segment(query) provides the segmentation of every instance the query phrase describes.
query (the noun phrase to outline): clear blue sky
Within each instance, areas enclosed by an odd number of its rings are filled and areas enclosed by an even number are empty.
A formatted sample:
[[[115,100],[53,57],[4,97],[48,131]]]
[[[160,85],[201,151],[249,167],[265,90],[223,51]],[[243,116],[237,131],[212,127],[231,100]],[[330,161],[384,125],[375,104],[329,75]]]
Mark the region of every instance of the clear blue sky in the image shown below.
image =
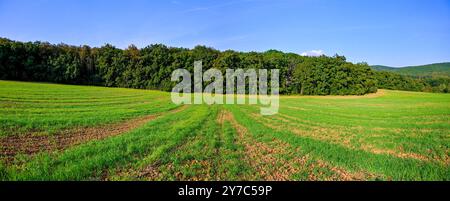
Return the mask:
[[[244,0],[240,1],[212,0],[185,1],[179,0],[157,1],[147,1],[131,0],[125,1],[99,0],[0,0],[0,36],[22,41],[33,41],[37,40],[76,45],[86,44],[99,47],[107,42],[124,49],[131,43],[141,47],[154,43],[161,43],[171,46],[191,48],[198,44],[210,46],[221,50],[232,49],[240,51],[264,51],[270,49],[276,49],[287,52],[301,53],[317,49],[328,55],[340,54],[346,56],[352,62],[366,61],[370,64],[378,64],[398,66],[413,65],[450,61],[450,0],[273,0]]]

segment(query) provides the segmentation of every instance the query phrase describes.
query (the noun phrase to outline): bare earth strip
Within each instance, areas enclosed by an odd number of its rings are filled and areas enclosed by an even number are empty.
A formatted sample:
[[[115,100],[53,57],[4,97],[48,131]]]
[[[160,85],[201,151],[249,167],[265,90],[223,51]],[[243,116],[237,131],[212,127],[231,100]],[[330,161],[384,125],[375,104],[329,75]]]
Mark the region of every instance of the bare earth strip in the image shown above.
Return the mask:
[[[206,160],[202,160],[192,159],[183,165],[191,166],[200,165],[204,171],[203,174],[197,174],[202,177],[197,177],[187,178],[180,172],[175,172],[173,161],[167,164],[163,164],[158,160],[153,163],[140,167],[127,167],[120,169],[115,172],[115,176],[118,178],[130,178],[134,179],[150,181],[156,181],[164,179],[164,175],[161,171],[162,168],[166,168],[166,171],[173,173],[177,181],[178,180],[187,180],[200,181],[211,180],[209,175],[212,165],[213,164]],[[177,150],[186,150],[190,144],[196,142],[200,136],[196,135],[193,137],[191,137],[186,140],[185,143],[172,148],[170,152],[173,154]],[[105,178],[102,180],[116,180],[113,178]]]
[[[346,140],[341,140],[349,137],[350,132],[346,131],[338,131],[326,128],[310,127],[314,130],[310,131],[304,131],[300,129],[296,129],[295,127],[284,125],[275,129],[279,130],[283,128],[286,129],[296,134],[304,136],[309,135],[314,138],[324,140],[330,141],[353,149],[356,148],[352,146],[348,139]],[[437,162],[447,163],[445,161],[441,161],[438,159],[431,159],[426,156],[416,153],[409,152],[405,152],[401,150],[384,149],[380,149],[373,147],[373,146],[363,142],[360,142],[361,146],[360,149],[376,154],[388,154],[395,157],[402,158],[407,158],[425,161],[435,160]],[[290,123],[292,123],[292,119],[298,119],[287,115],[280,115],[284,117],[279,119],[279,120]],[[271,127],[274,128],[274,126]]]
[[[56,134],[52,135],[41,136],[34,133],[26,134],[28,135],[9,136],[0,138],[0,158],[10,162],[17,154],[32,155],[39,152],[44,151],[50,152],[58,150],[62,150],[72,146],[78,145],[93,140],[98,140],[121,134],[139,127],[163,114],[162,112],[161,114],[153,114],[133,119],[118,123],[96,127],[80,128],[76,128],[64,130]],[[174,113],[185,109],[185,106],[182,106],[168,112]]]
[[[306,136],[321,140],[328,141],[348,147],[354,149],[354,147],[350,143],[348,139],[347,133],[343,131],[340,132],[335,130],[328,129],[321,127],[317,127],[311,126],[312,131],[306,131],[302,130],[290,125],[275,125],[272,120],[266,119],[272,123],[264,122],[262,117],[253,113],[252,117],[256,121],[276,130],[287,130],[295,134],[302,136]],[[363,150],[376,154],[388,154],[400,158],[407,158],[419,160],[423,161],[427,161],[432,160],[425,156],[415,153],[408,152],[410,153],[403,152],[399,150],[390,150],[386,149],[384,150],[375,148],[368,145],[359,147]],[[285,123],[292,123],[292,119],[298,119],[287,115],[279,115],[282,117],[276,117],[274,118]],[[445,161],[434,160],[441,163],[448,163]],[[348,140],[342,140],[346,138]]]
[[[126,180],[137,180],[154,181],[163,180],[165,176],[161,170],[164,167],[168,172],[172,172],[177,180],[188,180],[182,173],[173,171],[174,167],[173,161],[167,164],[162,164],[160,160],[156,160],[156,161],[149,164],[141,165],[134,167],[130,165],[114,170],[112,175],[107,175],[102,178],[103,181]],[[205,180],[212,180],[209,178],[211,170],[212,165],[209,161],[193,159],[183,165],[193,166],[196,165],[201,165],[205,171],[201,174],[202,178],[196,177],[188,179],[190,180],[198,181]],[[171,148],[167,153],[171,153],[172,154],[178,150],[189,151],[189,146],[201,139],[199,135],[188,137],[184,142],[184,143]]]
[[[307,180],[365,180],[375,176],[368,173],[359,172],[357,173],[352,173],[338,167],[333,167],[324,161],[311,159],[311,157],[307,155],[299,156],[299,150],[292,147],[287,143],[274,139],[269,143],[263,143],[255,141],[249,134],[247,129],[236,121],[231,113],[225,112],[223,119],[230,122],[235,128],[238,134],[239,140],[245,147],[247,159],[246,160],[259,174],[264,180],[273,180],[277,181],[286,180],[291,180],[293,175],[300,172],[308,174]],[[329,171],[332,175],[325,176],[325,171]]]
[[[380,97],[385,95],[385,90],[379,89],[378,88],[377,92],[363,95],[326,95],[322,96],[308,95],[303,95],[301,96],[297,95],[293,95],[282,97],[286,99],[293,98],[308,98],[327,99],[349,99],[368,98],[373,98]]]
[[[150,181],[159,180],[170,177],[172,179],[182,181],[197,181],[220,180],[227,178],[218,171],[217,157],[219,157],[223,154],[219,147],[212,147],[214,153],[214,157],[191,157],[175,164],[173,160],[163,164],[158,160],[150,164],[147,164],[140,167],[125,167],[115,171],[113,177],[105,178],[103,180],[116,180],[127,179],[150,180]],[[189,152],[196,143],[207,140],[201,133],[188,138],[185,143],[174,148],[171,154],[178,158],[180,157],[177,152]],[[216,118],[216,122],[221,126],[223,123],[223,113],[219,113]],[[182,168],[190,169],[191,174],[186,175],[179,169]],[[216,135],[221,142],[223,137],[221,132],[217,132]],[[210,148],[211,144],[205,144],[204,146],[205,151]],[[239,178],[245,180],[251,180],[246,178]],[[220,162],[224,163],[227,161],[222,161]]]

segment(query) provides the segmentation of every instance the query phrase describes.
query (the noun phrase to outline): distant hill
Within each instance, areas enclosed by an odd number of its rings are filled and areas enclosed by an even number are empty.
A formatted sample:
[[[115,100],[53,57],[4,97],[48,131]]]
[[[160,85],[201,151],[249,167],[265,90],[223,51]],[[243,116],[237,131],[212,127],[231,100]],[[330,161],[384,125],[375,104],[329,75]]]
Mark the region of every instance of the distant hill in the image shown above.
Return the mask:
[[[446,62],[444,63],[439,63],[424,65],[417,66],[397,67],[384,66],[380,65],[374,65],[370,67],[373,69],[379,71],[387,71],[394,72],[399,74],[406,75],[421,77],[445,77],[450,78],[450,62]]]

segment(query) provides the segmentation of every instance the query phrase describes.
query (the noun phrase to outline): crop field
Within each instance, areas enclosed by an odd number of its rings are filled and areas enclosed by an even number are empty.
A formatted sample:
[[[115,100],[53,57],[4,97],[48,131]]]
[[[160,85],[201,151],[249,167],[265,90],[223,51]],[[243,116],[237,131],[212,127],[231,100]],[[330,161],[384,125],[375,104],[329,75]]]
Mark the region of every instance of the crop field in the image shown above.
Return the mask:
[[[281,96],[279,113],[271,116],[260,116],[259,105],[176,105],[171,102],[170,93],[157,91],[8,81],[0,81],[0,180],[450,180],[450,94],[444,94],[380,90],[376,93],[363,96]]]

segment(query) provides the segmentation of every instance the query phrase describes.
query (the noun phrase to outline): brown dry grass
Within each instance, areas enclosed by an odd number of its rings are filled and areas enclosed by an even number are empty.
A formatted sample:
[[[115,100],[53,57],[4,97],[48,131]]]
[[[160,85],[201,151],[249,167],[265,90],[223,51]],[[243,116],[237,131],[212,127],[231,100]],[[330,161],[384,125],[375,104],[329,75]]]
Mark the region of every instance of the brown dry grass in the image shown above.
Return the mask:
[[[314,95],[315,96],[307,95],[302,96],[296,95],[291,95],[283,96],[281,97],[285,99],[294,98],[310,98],[329,99],[349,99],[368,98],[374,98],[384,96],[386,93],[386,91],[382,89],[378,89],[376,93],[372,93],[363,95],[326,95],[322,96]]]
[[[7,162],[11,160],[18,154],[32,155],[42,151],[52,152],[54,151],[63,150],[69,147],[85,143],[94,140],[99,140],[125,133],[139,127],[165,113],[149,115],[117,123],[95,127],[81,128],[75,128],[63,130],[53,135],[39,135],[36,133],[31,133],[23,135],[16,135],[0,138],[0,158],[5,159]],[[179,111],[185,109],[184,105],[168,112],[174,113]]]
[[[250,136],[247,129],[236,121],[231,113],[227,112],[223,112],[223,116],[220,121],[229,121],[237,131],[240,142],[244,145],[246,154],[246,160],[257,172],[264,180],[272,180],[277,181],[290,180],[293,175],[300,172],[308,172],[308,180],[323,180],[323,174],[325,174],[320,168],[331,171],[334,175],[324,180],[364,180],[368,178],[374,177],[374,175],[360,172],[354,173],[349,172],[341,168],[332,166],[320,160],[314,160],[307,155],[299,156],[300,150],[293,147],[287,143],[274,139],[269,143],[264,143],[256,141]]]
[[[271,117],[284,123],[283,125],[277,124],[272,120],[263,117],[257,114],[252,114],[253,119],[258,122],[261,123],[270,128],[281,131],[289,131],[295,134],[333,143],[342,145],[348,148],[357,149],[350,143],[351,133],[343,130],[332,129],[321,127],[314,126],[310,126],[311,130],[306,131],[292,126],[292,119],[296,119],[295,117],[291,117],[287,115],[281,115],[278,117]],[[375,147],[362,141],[360,142],[361,146],[357,148],[376,154],[388,154],[400,158],[407,158],[419,160],[424,161],[428,161],[433,160],[426,156],[420,154],[408,152],[408,153],[401,150],[381,149]],[[437,162],[448,163],[445,161],[439,161]]]

